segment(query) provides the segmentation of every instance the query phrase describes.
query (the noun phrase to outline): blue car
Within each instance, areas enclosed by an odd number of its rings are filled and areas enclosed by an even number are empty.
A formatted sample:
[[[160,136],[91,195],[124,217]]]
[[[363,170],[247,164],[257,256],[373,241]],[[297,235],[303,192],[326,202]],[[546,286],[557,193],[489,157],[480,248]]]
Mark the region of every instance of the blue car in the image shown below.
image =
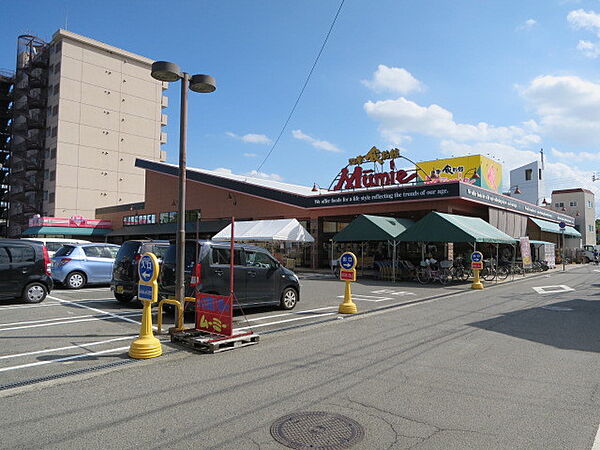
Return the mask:
[[[112,244],[98,243],[90,243],[88,244],[71,244],[65,245],[58,250],[52,259],[52,278],[57,282],[71,289],[78,289],[83,287],[88,284],[109,284],[111,280],[114,261],[120,246]]]

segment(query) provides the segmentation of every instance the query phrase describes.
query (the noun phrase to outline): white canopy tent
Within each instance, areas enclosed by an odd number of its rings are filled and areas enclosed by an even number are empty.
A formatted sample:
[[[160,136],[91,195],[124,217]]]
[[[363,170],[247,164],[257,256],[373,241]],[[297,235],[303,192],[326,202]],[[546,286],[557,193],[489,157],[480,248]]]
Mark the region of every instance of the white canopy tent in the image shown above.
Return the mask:
[[[271,220],[245,221],[235,222],[234,233],[234,241],[252,241],[257,242],[261,241],[272,242],[288,242],[305,243],[314,242],[314,239],[302,225],[295,219],[278,219]],[[229,241],[231,237],[231,224],[213,236],[212,240],[221,241]]]

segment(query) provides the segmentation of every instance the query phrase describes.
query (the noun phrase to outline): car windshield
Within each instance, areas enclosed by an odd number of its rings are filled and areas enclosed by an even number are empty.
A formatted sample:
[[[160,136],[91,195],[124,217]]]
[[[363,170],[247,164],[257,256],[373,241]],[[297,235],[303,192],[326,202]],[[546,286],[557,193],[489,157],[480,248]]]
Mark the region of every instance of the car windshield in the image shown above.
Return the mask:
[[[54,256],[56,257],[67,256],[71,255],[71,254],[75,248],[74,246],[70,245],[64,245],[56,252]]]

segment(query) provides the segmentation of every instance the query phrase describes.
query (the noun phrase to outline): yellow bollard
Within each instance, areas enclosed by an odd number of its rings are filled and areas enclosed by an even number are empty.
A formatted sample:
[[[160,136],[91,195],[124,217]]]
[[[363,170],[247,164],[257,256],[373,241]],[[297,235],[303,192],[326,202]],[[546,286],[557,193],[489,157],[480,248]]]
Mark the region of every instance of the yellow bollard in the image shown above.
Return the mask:
[[[351,287],[351,281],[347,280],[345,282],[345,288],[344,301],[340,304],[338,312],[341,314],[352,314],[357,313],[357,308],[356,304],[352,302]]]
[[[480,290],[484,288],[484,286],[481,282],[480,277],[480,269],[473,269],[474,278],[473,281],[471,288]]]
[[[151,301],[143,300],[144,304],[142,318],[141,327],[139,337],[132,342],[129,351],[129,356],[136,359],[146,359],[160,356],[162,353],[162,349],[161,342],[153,335],[152,328]]]

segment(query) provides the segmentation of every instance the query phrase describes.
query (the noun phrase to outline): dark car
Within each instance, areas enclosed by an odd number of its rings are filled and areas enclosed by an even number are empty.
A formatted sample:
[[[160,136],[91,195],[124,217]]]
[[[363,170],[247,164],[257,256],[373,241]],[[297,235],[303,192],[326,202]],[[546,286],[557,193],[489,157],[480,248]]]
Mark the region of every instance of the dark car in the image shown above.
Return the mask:
[[[53,287],[53,281],[51,277],[51,266],[47,248],[40,242],[28,240],[12,239],[0,239],[0,298],[20,298],[27,303],[41,303]]]
[[[138,262],[143,254],[147,252],[151,252],[155,254],[160,262],[164,256],[169,247],[169,241],[145,240],[131,240],[123,243],[120,248],[115,259],[112,273],[111,288],[114,292],[114,296],[119,302],[126,303],[132,300],[137,294],[138,283],[139,279],[138,268]]]
[[[236,243],[234,247],[234,290],[239,306],[250,306],[277,305],[284,309],[293,309],[299,300],[300,287],[298,278],[292,271],[284,267],[266,250],[260,247]],[[186,241],[185,264],[185,297],[194,297],[194,291],[229,296],[230,274],[230,244],[207,241]],[[175,294],[176,246],[172,243],[165,256],[159,277],[159,296],[163,298],[173,298]],[[195,286],[189,285],[193,275]],[[199,258],[195,258],[197,247]]]

